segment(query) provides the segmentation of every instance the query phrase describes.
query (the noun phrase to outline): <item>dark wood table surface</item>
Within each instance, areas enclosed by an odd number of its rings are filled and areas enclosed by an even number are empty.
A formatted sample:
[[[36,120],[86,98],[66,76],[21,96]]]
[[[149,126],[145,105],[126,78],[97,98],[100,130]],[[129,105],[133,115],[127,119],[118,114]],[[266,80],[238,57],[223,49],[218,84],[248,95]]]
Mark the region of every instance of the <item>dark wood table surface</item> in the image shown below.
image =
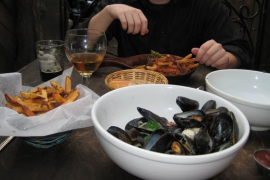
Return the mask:
[[[88,179],[113,179],[111,180],[120,179],[137,180],[138,178],[126,172],[115,164],[104,152],[96,137],[93,127],[73,130],[69,138],[61,144],[47,149],[41,149],[33,147],[27,144],[19,137],[14,138],[0,153],[0,180],[26,179],[29,180],[36,179],[40,180],[55,179],[77,179],[81,180]],[[216,180],[239,179],[243,180],[252,179],[258,180],[263,178],[257,171],[255,162],[253,158],[253,154],[255,150],[263,148],[270,148],[270,131],[265,131],[259,132],[251,131],[248,141],[237,156],[237,157],[229,167],[221,173],[211,179]],[[103,81],[108,74],[121,69],[115,67],[101,67],[92,75],[90,82],[90,88],[101,96],[109,91]],[[41,83],[40,81],[38,64],[37,60],[33,62],[21,69],[23,85],[30,86],[35,86]],[[197,87],[205,85],[204,79],[207,73],[213,71],[213,69],[201,65],[190,78],[182,84],[183,86]],[[81,82],[81,78],[77,72],[73,72],[72,77],[73,86]],[[1,142],[7,137],[0,137]],[[68,61],[65,68],[69,67]],[[194,173],[197,173],[195,168]],[[170,173],[168,171],[164,173]]]

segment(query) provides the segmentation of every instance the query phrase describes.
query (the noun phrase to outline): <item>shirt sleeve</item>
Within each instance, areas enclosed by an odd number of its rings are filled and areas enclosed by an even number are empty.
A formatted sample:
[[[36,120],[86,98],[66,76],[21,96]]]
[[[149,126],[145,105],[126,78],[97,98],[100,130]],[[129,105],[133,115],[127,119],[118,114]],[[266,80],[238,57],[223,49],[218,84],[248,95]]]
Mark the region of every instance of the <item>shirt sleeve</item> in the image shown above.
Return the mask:
[[[250,45],[247,41],[240,37],[239,32],[239,31],[236,26],[232,21],[227,15],[221,5],[221,4],[219,0],[211,0],[209,11],[207,12],[208,24],[205,25],[204,32],[204,40],[206,41],[210,39],[214,39],[219,43],[221,43],[226,51],[231,53],[237,57],[241,62],[241,64],[240,68],[247,68],[247,69],[251,68],[251,62],[253,55],[253,53],[250,47]]]
[[[98,13],[108,5],[118,3],[124,3],[120,0],[101,0],[98,4],[94,9],[93,13],[91,13],[91,15],[78,24],[76,28],[88,28],[89,21],[90,21],[92,17],[96,15]],[[107,40],[111,40],[112,39],[114,35],[113,34],[114,27],[116,22],[115,21],[117,20],[113,21],[112,23],[107,30],[106,33]]]

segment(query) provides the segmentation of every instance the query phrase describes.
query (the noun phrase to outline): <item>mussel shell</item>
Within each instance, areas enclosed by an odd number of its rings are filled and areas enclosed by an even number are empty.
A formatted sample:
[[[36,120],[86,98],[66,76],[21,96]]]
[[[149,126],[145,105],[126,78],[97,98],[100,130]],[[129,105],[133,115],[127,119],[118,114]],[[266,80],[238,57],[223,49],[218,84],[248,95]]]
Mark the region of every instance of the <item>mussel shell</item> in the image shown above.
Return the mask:
[[[221,112],[229,113],[229,110],[225,107],[221,106],[221,107],[216,108]]]
[[[160,128],[165,129],[167,129],[167,124],[169,123],[167,119],[163,117],[161,117],[154,113],[148,110],[143,108],[137,107],[138,112],[146,119],[149,121],[153,121],[157,122],[160,126]]]
[[[151,133],[144,131],[140,131],[137,136],[137,144],[138,142],[141,146],[142,148],[144,146],[147,141],[147,140],[151,135]]]
[[[209,134],[207,127],[203,126],[197,134],[196,134],[194,139],[197,150],[197,154],[207,154],[213,151],[214,147],[214,143],[212,138]]]
[[[228,141],[216,147],[215,148],[213,152],[219,152],[224,150],[232,146],[233,144],[232,145],[231,141]]]
[[[211,109],[216,109],[216,101],[214,100],[210,100],[208,101],[202,106],[201,110],[204,112],[205,112]]]
[[[236,121],[236,119],[234,113],[230,111],[230,113],[229,113],[233,121],[233,131],[231,135],[231,139],[230,137],[231,141],[230,139],[232,145],[234,145],[238,140],[239,134],[239,130],[238,125]]]
[[[132,143],[131,139],[127,133],[127,132],[120,128],[116,126],[113,126],[109,127],[107,131],[115,137],[124,142],[129,143],[127,144],[132,144]]]
[[[205,111],[205,119],[203,123],[205,125],[203,126],[210,127],[216,117],[220,112],[220,110],[216,109],[209,109]]]
[[[191,99],[181,96],[179,96],[176,98],[176,102],[179,107],[180,107],[183,112],[190,111],[196,109],[198,109],[199,105],[198,101]]]
[[[177,127],[179,128],[174,129],[171,133],[175,140],[179,141],[182,140],[183,136],[182,131],[183,133],[183,130],[185,129],[181,128]]]
[[[131,128],[125,131],[127,132],[127,133],[131,139],[132,143],[133,142],[138,140],[138,136],[140,132],[140,131],[135,128]]]
[[[172,138],[169,133],[164,131],[160,129],[155,131],[151,134],[151,135],[144,147],[144,149],[152,151],[164,153],[165,152],[168,150],[171,144],[172,140]]]
[[[130,121],[126,124],[125,129],[127,131],[133,128],[135,128],[140,131],[144,130],[147,131],[153,131],[152,129],[148,129],[145,127],[147,122],[149,121],[146,118],[142,117],[138,118],[136,118]]]
[[[233,121],[231,117],[228,113],[223,112],[219,114],[218,114],[215,119],[212,125],[211,126],[210,130],[210,134],[212,137],[214,141],[215,147],[219,146],[219,145],[224,143],[229,140],[230,140],[231,135],[233,132]]]
[[[185,135],[184,134],[184,138],[180,141],[180,143],[183,147],[186,155],[196,155],[197,153],[197,149],[195,143],[192,139]]]
[[[174,114],[173,119],[178,126],[182,128],[192,128],[201,127],[203,126],[202,122],[204,121],[205,117],[205,115],[203,111],[199,110],[191,110],[193,111],[188,111],[180,113]]]

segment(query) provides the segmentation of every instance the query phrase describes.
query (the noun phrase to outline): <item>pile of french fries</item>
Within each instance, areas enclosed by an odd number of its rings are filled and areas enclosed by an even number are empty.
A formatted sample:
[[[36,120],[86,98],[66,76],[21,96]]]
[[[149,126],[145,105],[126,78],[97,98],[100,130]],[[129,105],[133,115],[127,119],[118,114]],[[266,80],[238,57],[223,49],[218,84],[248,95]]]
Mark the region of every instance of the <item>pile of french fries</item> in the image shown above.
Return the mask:
[[[73,102],[77,99],[80,93],[77,89],[72,89],[71,86],[71,80],[69,76],[66,76],[65,83],[65,87],[62,87],[61,85],[54,81],[50,81],[50,83],[52,87],[49,86],[41,87],[34,88],[27,92],[23,91],[20,92],[21,97],[19,96],[15,96],[13,97],[8,94],[4,94],[7,101],[6,107],[7,107],[16,111],[21,114],[23,114],[26,116],[34,116],[42,114],[47,112],[58,107],[59,106]]]
[[[137,68],[141,68],[145,69],[159,72],[165,75],[179,75],[184,74],[188,72],[192,69],[200,65],[199,64],[198,62],[197,64],[195,58],[192,58],[192,54],[187,55],[187,56],[182,59],[174,57],[168,54],[164,56],[155,58],[146,65],[135,67]]]

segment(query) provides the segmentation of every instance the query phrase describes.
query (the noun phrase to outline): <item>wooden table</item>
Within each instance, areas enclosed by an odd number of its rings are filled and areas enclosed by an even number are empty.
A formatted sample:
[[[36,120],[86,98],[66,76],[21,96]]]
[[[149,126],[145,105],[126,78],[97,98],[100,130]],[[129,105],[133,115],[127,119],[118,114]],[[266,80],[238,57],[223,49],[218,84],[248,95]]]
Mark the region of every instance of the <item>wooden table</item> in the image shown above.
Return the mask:
[[[28,180],[35,179],[41,180],[54,179],[77,179],[81,180],[88,179],[97,180],[104,179],[120,179],[137,180],[138,178],[126,172],[109,159],[100,145],[95,135],[93,127],[80,129],[74,130],[69,138],[62,144],[46,149],[40,149],[30,146],[23,142],[21,138],[17,137],[4,148],[0,153],[0,180],[26,179]],[[248,141],[231,165],[224,171],[211,179],[215,180],[240,179],[262,179],[262,177],[257,171],[255,163],[252,156],[255,150],[263,148],[270,148],[270,131],[256,132],[252,130]],[[107,74],[120,69],[115,67],[101,67],[92,75],[90,82],[90,88],[101,96],[109,91],[103,82]],[[33,62],[21,69],[23,85],[31,86],[35,86],[41,83],[39,75],[38,64],[37,60]],[[204,79],[206,74],[214,70],[204,66],[200,66],[191,77],[191,78],[182,84],[186,86],[197,87],[205,85]],[[73,86],[81,82],[81,79],[77,72],[73,72],[72,76]],[[7,137],[0,137],[1,142]],[[65,67],[69,67],[68,62]]]

